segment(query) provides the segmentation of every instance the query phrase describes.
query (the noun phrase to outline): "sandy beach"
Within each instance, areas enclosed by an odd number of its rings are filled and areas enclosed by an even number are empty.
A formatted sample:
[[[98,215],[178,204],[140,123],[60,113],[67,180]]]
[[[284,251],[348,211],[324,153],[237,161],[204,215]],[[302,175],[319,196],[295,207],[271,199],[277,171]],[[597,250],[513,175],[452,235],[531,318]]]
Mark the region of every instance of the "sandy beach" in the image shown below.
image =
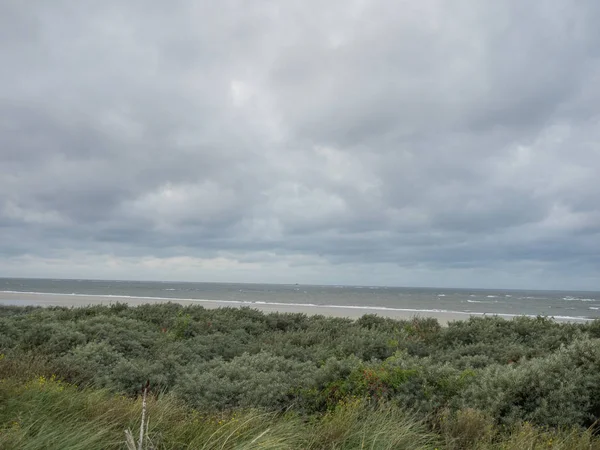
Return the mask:
[[[366,314],[373,313],[383,317],[402,319],[412,318],[416,316],[423,317],[434,317],[443,323],[453,320],[458,320],[468,318],[468,314],[437,312],[420,312],[391,310],[361,309],[342,307],[327,307],[327,306],[271,304],[232,302],[212,300],[198,300],[153,298],[141,298],[106,296],[50,294],[12,293],[0,292],[0,305],[35,306],[54,306],[77,307],[102,304],[107,305],[119,302],[134,306],[145,304],[172,302],[184,305],[199,305],[210,309],[224,307],[250,307],[268,313],[272,312],[293,313],[303,313],[309,315],[322,315],[336,317],[358,318]]]
[[[434,317],[442,324],[446,324],[451,321],[467,319],[471,316],[482,316],[482,313],[472,313],[429,311],[420,311],[396,309],[359,308],[330,306],[274,304],[255,303],[214,300],[148,298],[93,295],[77,295],[36,293],[0,292],[0,305],[29,306],[43,306],[82,307],[92,305],[107,305],[119,302],[134,306],[145,304],[172,302],[187,305],[196,304],[210,309],[224,307],[250,307],[268,313],[274,312],[289,313],[303,313],[309,315],[321,315],[335,317],[358,318],[366,314],[375,314],[381,317],[387,317],[397,319],[410,319],[416,317]],[[555,319],[560,322],[565,319]],[[510,319],[511,315],[504,317]]]

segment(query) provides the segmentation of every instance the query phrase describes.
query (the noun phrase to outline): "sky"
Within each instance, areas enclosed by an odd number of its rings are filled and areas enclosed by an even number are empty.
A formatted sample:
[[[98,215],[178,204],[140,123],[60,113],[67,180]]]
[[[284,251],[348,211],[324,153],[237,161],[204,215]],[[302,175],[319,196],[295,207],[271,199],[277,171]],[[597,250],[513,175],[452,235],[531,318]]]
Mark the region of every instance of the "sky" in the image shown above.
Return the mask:
[[[87,2],[71,0],[3,0],[0,9],[0,277],[33,277],[506,288],[600,290],[600,3],[596,0],[483,1],[477,0],[333,0],[271,1],[146,0]]]

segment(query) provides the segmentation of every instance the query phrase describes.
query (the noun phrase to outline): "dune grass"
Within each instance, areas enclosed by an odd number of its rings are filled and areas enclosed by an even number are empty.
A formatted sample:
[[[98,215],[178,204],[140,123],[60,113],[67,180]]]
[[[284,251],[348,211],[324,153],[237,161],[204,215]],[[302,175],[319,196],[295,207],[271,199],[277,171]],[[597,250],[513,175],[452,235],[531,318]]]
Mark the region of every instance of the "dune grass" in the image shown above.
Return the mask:
[[[435,430],[409,413],[391,405],[372,407],[362,399],[343,401],[324,415],[308,418],[292,412],[274,413],[251,410],[205,415],[184,405],[169,395],[148,398],[148,438],[143,449],[308,449],[391,449],[422,450],[447,449],[500,450],[517,449],[600,450],[600,440],[590,432],[578,429],[564,430],[545,430],[523,423],[509,430],[498,428],[482,413],[468,409],[441,417]],[[89,388],[81,389],[51,377],[40,376],[26,381],[5,378],[0,381],[0,449],[63,449],[67,450],[126,449],[125,429],[139,430],[142,406],[141,400]]]
[[[360,400],[348,404],[342,403],[334,410],[317,420],[309,421],[294,413],[280,414],[249,410],[216,415],[204,415],[180,403],[171,396],[149,397],[147,412],[149,418],[148,439],[143,448],[178,449],[352,449],[356,448],[383,449],[434,449],[439,442],[433,433],[428,432],[424,424],[392,407],[373,409]],[[81,389],[52,378],[40,376],[25,383],[5,378],[0,383],[0,449],[126,449],[125,429],[139,430],[142,404],[141,400],[118,396],[102,390]]]

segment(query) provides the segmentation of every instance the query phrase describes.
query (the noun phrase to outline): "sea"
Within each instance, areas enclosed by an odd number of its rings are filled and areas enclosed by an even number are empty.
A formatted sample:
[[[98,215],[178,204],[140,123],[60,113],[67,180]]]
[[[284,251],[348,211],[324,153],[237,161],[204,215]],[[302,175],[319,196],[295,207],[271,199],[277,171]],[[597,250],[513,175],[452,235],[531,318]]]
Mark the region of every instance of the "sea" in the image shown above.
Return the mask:
[[[0,278],[0,292],[4,293],[0,304],[10,305],[33,304],[29,302],[9,298],[11,293],[30,293],[49,296],[54,295],[113,297],[115,301],[136,298],[169,301],[178,299],[195,300],[201,305],[203,300],[223,302],[223,306],[240,305],[301,305],[313,308],[326,307],[351,308],[362,310],[367,314],[382,311],[405,311],[417,314],[431,312],[497,315],[510,318],[517,315],[538,316],[548,316],[563,319],[583,320],[600,318],[600,292],[485,289],[464,289],[331,285],[277,284],[257,284],[190,282],[132,281],[104,280],[42,279]]]

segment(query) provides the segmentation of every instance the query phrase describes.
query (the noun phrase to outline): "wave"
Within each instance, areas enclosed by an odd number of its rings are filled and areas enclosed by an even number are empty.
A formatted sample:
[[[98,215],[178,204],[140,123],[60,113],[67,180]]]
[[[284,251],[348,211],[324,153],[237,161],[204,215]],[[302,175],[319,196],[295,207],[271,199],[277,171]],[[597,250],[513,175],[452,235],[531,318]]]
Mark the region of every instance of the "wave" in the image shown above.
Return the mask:
[[[488,304],[494,304],[501,303],[497,300],[484,301],[482,300],[473,300],[467,299],[466,302],[469,303]]]
[[[594,302],[598,301],[597,299],[587,298],[582,298],[570,296],[565,296],[567,297],[563,297],[563,300],[568,301],[573,301],[590,302]]]
[[[0,291],[0,293],[37,295],[52,296],[61,296],[126,299],[154,300],[159,301],[186,301],[198,303],[216,303],[225,305],[262,306],[283,306],[331,309],[348,309],[370,311],[381,311],[417,313],[438,313],[470,316],[503,317],[507,318],[522,317],[536,318],[539,315],[531,314],[520,314],[489,312],[457,311],[456,310],[434,309],[399,308],[380,306],[350,305],[317,304],[311,303],[295,303],[252,301],[185,298],[168,297],[146,296],[138,296],[107,294],[54,293],[34,292],[12,291]],[[549,317],[556,319],[563,320],[594,321],[594,318],[578,316],[560,316],[554,315]]]
[[[589,307],[590,310],[600,310],[600,307]]]

